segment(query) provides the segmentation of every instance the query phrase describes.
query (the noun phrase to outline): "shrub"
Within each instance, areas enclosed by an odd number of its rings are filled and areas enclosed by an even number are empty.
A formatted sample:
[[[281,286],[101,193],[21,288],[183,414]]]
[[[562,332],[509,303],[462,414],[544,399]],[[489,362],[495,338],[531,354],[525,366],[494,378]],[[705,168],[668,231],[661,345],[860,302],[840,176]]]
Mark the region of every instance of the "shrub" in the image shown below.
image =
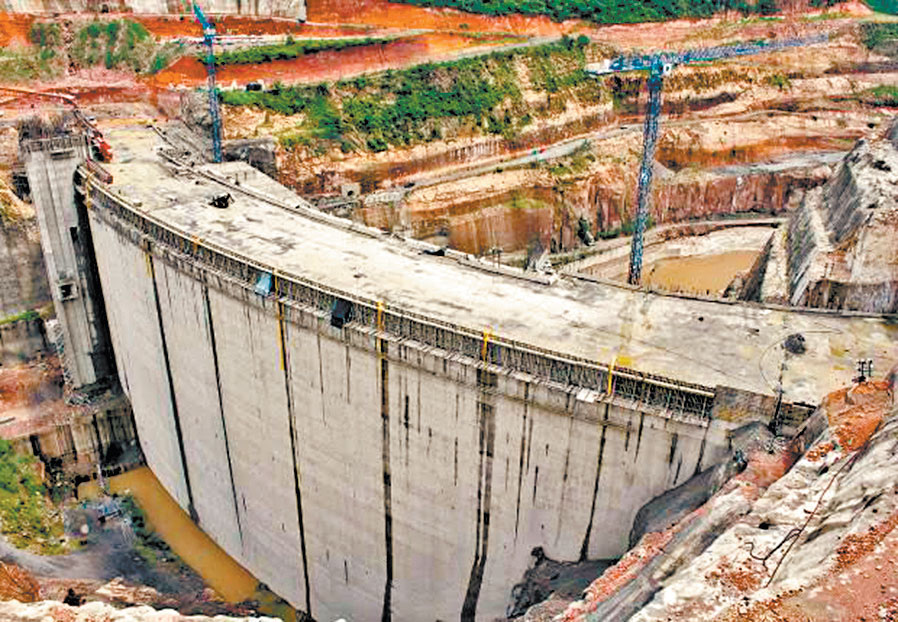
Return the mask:
[[[58,46],[61,42],[59,25],[55,23],[48,23],[36,22],[32,24],[29,33],[29,39],[31,43],[41,48],[54,47]]]
[[[284,43],[258,46],[234,50],[227,50],[217,53],[215,60],[215,65],[240,64],[255,64],[295,58],[327,50],[332,51],[354,47],[365,46],[391,41],[391,38],[333,39],[308,39],[296,40],[288,36]],[[197,58],[205,64],[206,56],[202,55]]]
[[[744,0],[634,0],[625,2],[606,0],[397,0],[405,3],[423,6],[449,7],[473,13],[492,15],[521,14],[546,15],[557,21],[577,18],[599,23],[631,23],[672,19],[682,17],[707,17],[722,10],[736,10],[746,13],[769,14],[778,10],[774,0],[757,0],[752,5]]]
[[[898,86],[888,85],[880,85],[866,90],[861,93],[857,98],[863,103],[874,106],[891,107],[898,107]]]
[[[861,30],[862,34],[862,41],[867,48],[872,49],[888,41],[898,40],[898,23],[864,23]]]

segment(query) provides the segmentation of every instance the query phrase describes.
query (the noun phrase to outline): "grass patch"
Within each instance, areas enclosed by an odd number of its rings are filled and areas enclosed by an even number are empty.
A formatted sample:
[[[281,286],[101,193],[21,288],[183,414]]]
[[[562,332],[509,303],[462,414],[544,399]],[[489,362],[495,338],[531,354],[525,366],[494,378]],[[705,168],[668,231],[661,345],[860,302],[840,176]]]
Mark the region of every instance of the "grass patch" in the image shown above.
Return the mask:
[[[774,73],[766,76],[765,81],[767,84],[780,90],[787,90],[791,88],[791,81],[788,75],[778,73]]]
[[[863,103],[868,105],[882,107],[898,107],[898,86],[888,85],[880,85],[865,90],[858,95],[858,100]]]
[[[37,473],[37,460],[33,456],[15,453],[10,442],[0,438],[0,529],[6,538],[17,548],[50,555],[66,552],[62,514],[49,501],[46,488]]]
[[[40,318],[40,314],[34,310],[28,310],[20,313],[0,318],[0,326],[14,323],[22,321],[32,321]]]
[[[0,48],[0,81],[15,83],[27,82],[42,79],[51,79],[62,74],[64,65],[62,59],[53,48],[32,48],[17,49]]]
[[[256,64],[280,60],[287,60],[324,51],[335,51],[349,48],[373,45],[393,41],[394,38],[323,39],[304,39],[296,40],[288,36],[284,43],[257,46],[229,51],[223,51],[216,54],[215,65],[242,64]],[[198,59],[205,63],[206,55],[198,55]]]

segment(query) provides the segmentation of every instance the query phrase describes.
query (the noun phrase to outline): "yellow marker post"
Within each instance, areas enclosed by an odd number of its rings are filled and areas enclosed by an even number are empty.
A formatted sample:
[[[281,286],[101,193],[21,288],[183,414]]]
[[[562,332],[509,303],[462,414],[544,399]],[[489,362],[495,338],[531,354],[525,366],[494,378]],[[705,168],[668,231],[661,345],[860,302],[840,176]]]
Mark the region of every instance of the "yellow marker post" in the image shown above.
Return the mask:
[[[613,376],[614,368],[619,357],[615,356],[608,370],[607,395],[612,395],[613,380]]]
[[[487,363],[488,348],[489,342],[492,336],[492,332],[490,327],[488,327],[483,330],[483,337],[482,350],[481,354],[482,362]]]

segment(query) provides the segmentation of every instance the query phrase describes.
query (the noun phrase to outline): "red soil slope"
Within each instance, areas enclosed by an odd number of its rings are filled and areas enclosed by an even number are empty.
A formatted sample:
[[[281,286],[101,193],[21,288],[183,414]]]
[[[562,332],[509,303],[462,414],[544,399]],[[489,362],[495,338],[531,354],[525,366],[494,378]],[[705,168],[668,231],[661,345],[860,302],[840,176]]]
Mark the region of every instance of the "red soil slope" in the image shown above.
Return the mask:
[[[34,16],[4,12],[0,12],[0,47],[7,47],[13,45],[23,45],[28,43],[28,35],[31,25],[36,20]]]
[[[381,0],[307,0],[307,14],[309,22],[338,23],[355,23],[386,27],[415,28],[445,30],[469,29],[473,31],[500,31],[536,35],[556,35],[572,30],[578,22],[556,23],[545,17],[530,17],[519,15],[495,17],[473,14],[447,9],[431,9]]]
[[[227,65],[218,68],[217,79],[221,85],[226,86],[235,81],[240,84],[263,79],[269,85],[277,81],[285,83],[332,81],[361,73],[402,67],[419,62],[438,59],[456,50],[485,45],[490,41],[445,33],[430,33],[367,46],[331,51],[324,51],[294,59],[277,61],[261,64]],[[206,82],[205,66],[193,56],[186,56],[158,74],[145,79],[149,85],[160,88],[177,85],[200,86]]]

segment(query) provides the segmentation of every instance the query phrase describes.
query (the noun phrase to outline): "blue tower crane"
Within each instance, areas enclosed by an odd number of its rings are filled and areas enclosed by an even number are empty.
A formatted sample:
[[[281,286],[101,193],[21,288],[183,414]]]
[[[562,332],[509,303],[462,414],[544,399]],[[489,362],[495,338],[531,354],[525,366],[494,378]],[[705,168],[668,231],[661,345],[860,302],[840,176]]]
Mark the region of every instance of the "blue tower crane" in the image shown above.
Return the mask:
[[[829,36],[823,34],[802,38],[793,38],[775,41],[762,41],[745,44],[702,48],[679,52],[657,52],[652,54],[624,56],[601,63],[587,65],[586,71],[594,76],[633,71],[648,71],[648,100],[644,123],[643,152],[638,182],[637,207],[629,264],[628,284],[640,285],[643,256],[643,240],[649,209],[655,149],[658,135],[663,76],[678,65],[718,60],[727,58],[771,52],[788,48],[801,47],[826,41]]]
[[[217,163],[222,161],[221,134],[221,121],[220,108],[216,86],[216,76],[215,61],[213,45],[217,36],[214,24],[209,21],[198,4],[194,2],[193,9],[197,20],[202,27],[204,44],[207,50],[206,61],[209,96],[209,107],[212,123],[212,133],[213,161]]]

